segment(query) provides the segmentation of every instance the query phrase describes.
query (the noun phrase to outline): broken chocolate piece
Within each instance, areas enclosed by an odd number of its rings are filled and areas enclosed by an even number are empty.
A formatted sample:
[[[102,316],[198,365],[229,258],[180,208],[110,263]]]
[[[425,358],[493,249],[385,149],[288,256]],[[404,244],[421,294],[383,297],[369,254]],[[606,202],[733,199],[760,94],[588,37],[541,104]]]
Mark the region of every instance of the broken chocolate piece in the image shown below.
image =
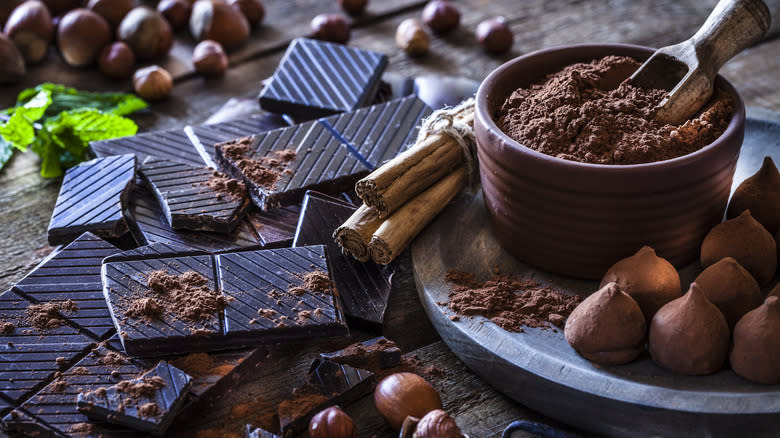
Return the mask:
[[[389,340],[383,336],[362,342],[353,344],[341,350],[329,353],[321,353],[320,358],[362,369],[373,371],[380,369],[392,368],[401,365],[401,351],[394,342]]]
[[[260,239],[265,249],[277,248],[290,246],[292,243],[299,217],[301,208],[299,205],[294,205],[263,212],[254,209],[248,214],[246,220],[250,223]]]
[[[69,242],[84,232],[92,232],[104,238],[119,238],[130,230],[124,213],[128,205],[127,199],[134,185],[136,161],[134,156],[128,154],[91,160],[80,164],[68,170],[65,174],[47,232],[49,245],[56,245]]]
[[[90,147],[97,157],[107,157],[122,154],[134,154],[140,164],[150,156],[171,160],[197,166],[202,166],[206,164],[183,129],[170,130],[146,133],[113,139],[91,142]]]
[[[246,425],[246,438],[281,438],[281,437],[265,430],[261,428],[257,428],[251,425]]]
[[[250,204],[244,183],[230,178],[207,167],[197,167],[164,159],[148,158],[139,169],[140,175],[152,190],[171,227],[176,230],[182,229],[198,231],[209,231],[223,233],[229,233],[239,224]]]
[[[421,101],[413,96],[403,98],[342,114],[249,137],[237,139],[215,145],[217,161],[223,170],[236,178],[246,181],[253,202],[264,211],[282,206],[297,204],[309,189],[333,195],[350,190],[356,181],[379,164],[396,156],[416,134],[418,122],[430,113],[430,109]]]
[[[163,435],[183,405],[192,382],[191,376],[161,360],[155,367],[135,379],[123,381],[113,385],[79,393],[77,399],[78,411],[93,420],[104,421],[155,435]]]
[[[232,387],[252,376],[255,369],[267,355],[266,348],[260,347],[258,348],[223,352],[203,353],[195,353],[181,357],[173,361],[174,365],[192,376],[193,384],[190,391],[198,400],[198,404],[219,398],[223,394],[230,391]]]
[[[303,38],[298,38],[291,42],[270,82],[263,89],[259,97],[261,107],[265,110],[282,114],[287,114],[299,120],[308,120],[341,112],[352,111],[373,101],[380,83],[380,77],[388,62],[386,55],[332,43]]]
[[[342,252],[332,236],[334,231],[350,217],[357,208],[337,199],[315,192],[308,192],[304,199],[301,215],[293,246],[301,246],[319,244],[327,245],[334,282],[344,305],[345,314],[350,322],[380,328],[383,322],[391,287],[390,280],[392,269],[372,262],[361,263],[349,255]]]

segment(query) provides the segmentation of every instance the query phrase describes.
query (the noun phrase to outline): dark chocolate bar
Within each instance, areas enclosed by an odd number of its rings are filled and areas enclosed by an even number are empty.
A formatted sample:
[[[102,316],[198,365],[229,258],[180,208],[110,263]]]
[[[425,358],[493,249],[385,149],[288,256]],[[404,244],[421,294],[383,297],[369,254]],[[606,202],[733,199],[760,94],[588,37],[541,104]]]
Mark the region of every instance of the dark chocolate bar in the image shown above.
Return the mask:
[[[341,112],[350,111],[372,103],[380,83],[380,79],[388,61],[387,56],[379,53],[311,39],[299,38],[291,42],[270,82],[262,89],[259,99],[261,107],[268,111],[289,115],[299,120],[309,120]]]
[[[214,145],[235,138],[259,133],[290,126],[281,116],[275,114],[265,113],[241,119],[190,127],[195,138],[191,136],[191,140],[197,139],[198,148],[203,150],[209,157],[212,163],[216,163]]]
[[[281,437],[265,430],[264,429],[255,427],[251,425],[246,425],[246,438],[281,438]]]
[[[198,231],[209,231],[223,233],[229,233],[238,225],[246,212],[250,202],[243,182],[232,180],[208,167],[191,165],[150,157],[143,164],[139,170],[140,176],[152,190],[171,227],[177,230],[182,229]]]
[[[335,287],[338,290],[344,306],[345,314],[350,322],[381,328],[391,288],[390,281],[393,269],[370,262],[361,263],[349,255],[343,253],[332,237],[333,231],[347,220],[357,208],[339,200],[316,192],[308,192],[304,199],[302,210],[293,246],[301,246],[319,244],[327,244]]]
[[[50,246],[69,242],[84,232],[92,232],[104,238],[119,238],[130,230],[125,215],[128,204],[127,199],[132,189],[135,179],[136,161],[135,156],[128,154],[88,160],[66,171],[52,215],[47,234]]]
[[[308,189],[333,195],[350,190],[356,181],[378,165],[396,156],[415,137],[420,119],[430,114],[430,109],[416,97],[410,96],[381,104],[249,137],[233,140],[215,145],[218,164],[227,173],[238,179],[246,180],[253,202],[263,210],[299,203]]]
[[[205,402],[218,398],[234,386],[252,376],[256,368],[268,354],[265,348],[260,348],[210,353],[197,353],[178,358],[173,361],[174,365],[192,376],[193,382],[191,393],[198,399],[198,403]]]
[[[114,327],[104,298],[101,277],[101,263],[104,258],[118,252],[119,249],[91,233],[84,233],[71,243],[52,255],[16,284],[13,289],[34,303],[42,304],[49,303],[61,303],[71,300],[75,305],[75,309],[66,316],[68,320],[87,331],[98,339],[102,339],[113,333]]]
[[[292,243],[301,208],[299,205],[293,205],[264,212],[262,212],[255,208],[251,210],[246,219],[250,223],[260,239],[265,249],[277,248],[290,246]]]
[[[389,340],[383,336],[362,342],[353,344],[341,350],[333,352],[320,354],[320,358],[372,371],[396,367],[401,364],[401,351],[394,342]]]
[[[191,376],[161,360],[156,366],[135,379],[123,381],[113,385],[79,393],[77,397],[77,405],[78,411],[93,420],[104,421],[131,429],[156,435],[163,435],[182,407],[192,382]]]

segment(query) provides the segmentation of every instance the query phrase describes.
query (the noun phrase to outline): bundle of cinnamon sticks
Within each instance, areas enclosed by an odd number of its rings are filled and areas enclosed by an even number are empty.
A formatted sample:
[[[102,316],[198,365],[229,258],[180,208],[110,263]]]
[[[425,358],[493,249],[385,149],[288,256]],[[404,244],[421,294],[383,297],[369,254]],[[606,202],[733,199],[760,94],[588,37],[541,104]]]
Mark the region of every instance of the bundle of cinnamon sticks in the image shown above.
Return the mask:
[[[469,181],[475,155],[474,150],[473,124],[474,116],[473,98],[454,108],[436,111],[424,122],[414,145],[357,182],[355,190],[364,203],[345,223],[335,230],[333,237],[342,249],[361,261],[372,259],[378,264],[388,264],[404,250],[427,224],[431,222]]]

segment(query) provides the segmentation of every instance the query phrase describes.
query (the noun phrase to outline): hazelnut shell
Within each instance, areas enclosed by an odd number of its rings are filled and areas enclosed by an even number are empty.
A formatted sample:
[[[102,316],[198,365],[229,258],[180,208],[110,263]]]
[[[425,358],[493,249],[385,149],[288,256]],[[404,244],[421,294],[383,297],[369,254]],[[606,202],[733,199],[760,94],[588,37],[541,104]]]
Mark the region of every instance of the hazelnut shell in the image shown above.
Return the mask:
[[[99,68],[102,73],[109,78],[118,79],[126,78],[132,75],[135,62],[135,56],[131,48],[125,42],[117,41],[107,46],[106,46],[99,56],[98,63]]]
[[[50,43],[54,34],[54,28],[48,7],[43,2],[36,0],[31,0],[20,5],[12,11],[4,26],[4,33],[14,41],[26,62],[31,63],[37,63],[46,57]]]
[[[224,48],[229,49],[244,43],[248,39],[250,32],[250,26],[244,15],[234,9],[229,4],[214,0],[199,0],[194,3],[189,25],[192,36],[198,41],[209,39],[219,42]]]
[[[780,383],[780,330],[780,299],[776,296],[769,296],[762,305],[744,315],[734,327],[733,346],[730,356],[730,363],[732,368],[738,375],[755,382],[770,384],[776,384]]]
[[[0,32],[0,84],[8,84],[13,83],[23,78],[26,72],[26,68],[23,57],[14,43],[7,37]]]
[[[423,21],[434,33],[439,34],[445,33],[458,27],[461,17],[459,10],[451,3],[445,0],[432,0],[427,3],[422,12],[422,17]]]
[[[717,225],[706,235],[701,248],[701,264],[705,268],[726,257],[732,257],[750,273],[762,285],[768,283],[774,275],[777,265],[777,248],[773,236],[759,223],[752,216],[750,211],[746,210],[736,217]]]
[[[766,156],[759,170],[740,184],[735,191],[729,203],[727,214],[727,219],[735,218],[745,210],[749,210],[756,221],[760,223],[773,235],[780,231],[780,174],[771,157]]]
[[[135,93],[144,99],[152,101],[156,101],[164,99],[171,93],[173,85],[172,77],[168,71],[157,65],[153,65],[137,70],[133,76],[133,85]]]
[[[621,291],[615,282],[606,285],[583,300],[569,316],[564,329],[565,336],[570,345],[581,355],[592,362],[607,365],[614,365],[627,363],[633,360],[643,351],[647,330],[646,322],[638,303],[627,294]]]
[[[512,48],[514,41],[514,35],[503,17],[496,17],[480,22],[476,28],[475,35],[482,48],[487,52],[493,54],[501,54],[507,52]]]
[[[182,28],[189,23],[192,10],[192,3],[188,0],[161,0],[157,6],[157,10],[169,23],[172,28],[177,30]]]
[[[130,46],[137,58],[142,61],[161,57],[167,54],[173,45],[173,37],[171,28],[168,22],[158,11],[144,6],[133,8],[122,20],[117,31],[117,38]]]
[[[320,40],[342,44],[346,44],[349,40],[351,35],[350,25],[346,18],[338,14],[321,14],[314,17],[311,22],[312,38]]]
[[[460,429],[454,419],[444,411],[440,409],[436,409],[431,411],[421,418],[417,424],[415,431],[412,438],[462,438],[462,434]]]
[[[419,21],[413,18],[407,18],[400,23],[396,30],[395,38],[397,46],[410,56],[422,56],[428,52],[430,45],[430,36]]]
[[[374,393],[374,400],[376,408],[382,416],[393,429],[399,430],[407,416],[421,418],[430,411],[442,408],[441,398],[432,385],[419,375],[412,373],[402,372],[389,375],[378,384]]]
[[[87,8],[92,10],[106,19],[112,29],[116,29],[129,11],[133,9],[134,5],[134,0],[90,0],[87,5]]]
[[[663,258],[659,257],[651,247],[644,246],[635,254],[619,261],[611,266],[600,282],[600,288],[611,282],[617,283],[619,289],[632,297],[641,308],[646,321],[650,321],[657,310],[670,301],[681,296],[681,288],[679,275],[673,265]]]
[[[57,40],[59,50],[67,63],[72,66],[85,66],[95,62],[105,46],[111,42],[111,31],[107,22],[103,17],[88,9],[73,9],[62,17],[58,25]]]
[[[343,411],[338,407],[330,407],[317,413],[312,418],[309,424],[309,438],[355,438],[358,434],[351,418]]]
[[[692,283],[690,289],[685,295],[666,304],[657,312],[650,323],[648,343],[649,351],[654,361],[661,366],[677,373],[689,375],[702,375],[714,373],[722,368],[728,353],[730,333],[725,318],[715,305],[709,302],[696,283]]]
[[[726,319],[731,330],[737,322],[744,314],[760,305],[763,299],[759,285],[749,272],[732,257],[726,257],[708,267],[696,277],[695,282],[710,302],[717,306]]]
[[[235,9],[244,15],[251,26],[256,26],[261,23],[265,15],[265,10],[260,0],[229,0],[229,4]]]
[[[209,76],[215,76],[223,74],[226,70],[228,66],[228,58],[221,45],[217,42],[210,40],[204,40],[196,45],[193,51],[193,65],[198,73]]]

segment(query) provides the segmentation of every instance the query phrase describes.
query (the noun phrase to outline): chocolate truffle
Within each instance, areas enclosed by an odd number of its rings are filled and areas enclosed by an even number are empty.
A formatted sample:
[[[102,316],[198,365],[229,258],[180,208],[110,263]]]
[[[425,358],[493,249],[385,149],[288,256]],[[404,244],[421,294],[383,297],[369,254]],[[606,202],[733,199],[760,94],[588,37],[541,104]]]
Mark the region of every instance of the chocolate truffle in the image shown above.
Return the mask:
[[[655,362],[661,366],[677,373],[689,375],[703,375],[713,373],[721,369],[727,357],[729,345],[729,329],[724,316],[716,306],[708,301],[696,283],[692,283],[690,289],[685,295],[666,304],[655,314],[650,324],[648,345],[651,356]]]
[[[759,285],[749,272],[744,268],[732,257],[727,257],[708,267],[694,280],[709,301],[718,307],[725,317],[730,329],[732,329],[739,319],[746,313],[760,305],[763,300]]]
[[[648,246],[643,246],[637,253],[632,256],[623,259],[614,264],[607,272],[601,280],[600,288],[611,282],[616,282],[620,290],[631,296],[641,308],[646,321],[650,321],[657,310],[670,301],[681,296],[681,288],[679,276],[673,265],[663,258],[657,256],[654,250]]]
[[[647,328],[645,319],[639,306],[629,295],[621,291],[615,282],[611,282],[592,294],[576,307],[567,320],[564,331],[567,341],[577,352],[590,361],[605,365],[615,365],[627,363],[635,359],[643,349]]]
[[[705,268],[726,257],[732,257],[751,273],[760,285],[768,283],[774,275],[777,263],[777,250],[774,238],[764,227],[753,218],[750,211],[746,210],[735,218],[726,221],[714,227],[706,236],[702,244],[701,253],[701,264]]]
[[[760,169],[753,175],[742,182],[735,191],[730,201],[727,212],[727,218],[734,218],[746,210],[750,210],[753,217],[773,235],[780,230],[780,174],[771,157],[766,156]]]
[[[749,312],[739,320],[734,329],[734,342],[730,357],[730,361],[732,368],[738,375],[755,382],[770,384],[776,384],[780,383],[780,333],[780,299],[776,296],[769,296],[761,306]]]

